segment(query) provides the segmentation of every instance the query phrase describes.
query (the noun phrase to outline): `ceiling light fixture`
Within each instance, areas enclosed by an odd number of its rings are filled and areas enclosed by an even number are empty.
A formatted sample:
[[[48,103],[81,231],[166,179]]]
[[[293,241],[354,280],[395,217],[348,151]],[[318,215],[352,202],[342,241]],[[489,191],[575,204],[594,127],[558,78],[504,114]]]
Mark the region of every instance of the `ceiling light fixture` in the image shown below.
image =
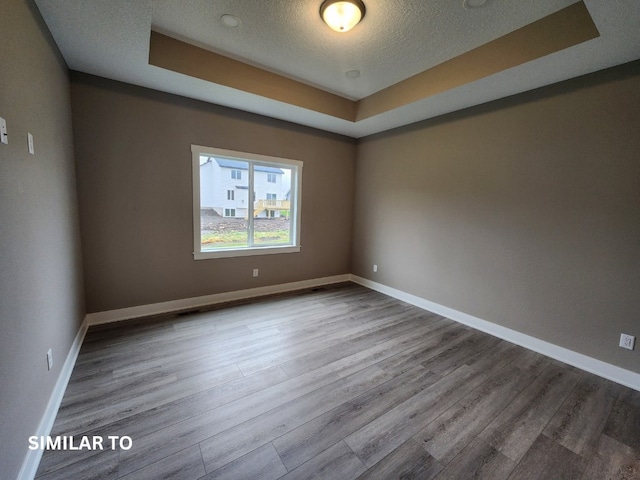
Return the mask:
[[[366,10],[364,3],[360,0],[325,0],[320,7],[320,16],[330,28],[338,32],[347,32],[357,25],[361,21],[365,14]]]

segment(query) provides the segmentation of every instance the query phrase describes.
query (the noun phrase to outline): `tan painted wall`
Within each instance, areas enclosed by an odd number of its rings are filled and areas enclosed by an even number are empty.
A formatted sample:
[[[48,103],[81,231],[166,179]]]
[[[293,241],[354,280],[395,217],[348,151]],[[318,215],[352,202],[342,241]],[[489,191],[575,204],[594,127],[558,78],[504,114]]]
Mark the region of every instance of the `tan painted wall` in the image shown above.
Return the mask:
[[[630,352],[617,347],[621,331],[640,337],[640,107],[640,61],[627,65],[361,140],[358,148],[352,273],[639,373],[640,349]],[[380,266],[377,274],[372,273],[372,263]]]
[[[87,310],[94,312],[341,274],[349,273],[355,157],[355,140],[250,114],[81,74],[72,74],[72,105],[79,184],[79,197],[84,258]],[[192,254],[192,212],[191,143],[300,160],[304,161],[301,235],[302,249],[301,253],[194,261]],[[252,278],[252,268],[260,268],[260,277]]]
[[[27,452],[27,437],[35,433],[84,315],[83,295],[69,88],[67,69],[35,7],[30,1],[14,0],[2,3],[0,18],[3,45],[0,49],[0,115],[8,121],[9,145],[0,144],[0,478],[15,479]],[[35,156],[27,154],[27,131],[35,136]],[[46,353],[49,348],[53,350],[54,366],[52,371],[47,370]]]
[[[215,83],[294,105],[354,122],[356,114],[356,103],[350,100],[289,78],[192,45],[151,30],[149,50],[149,64]]]

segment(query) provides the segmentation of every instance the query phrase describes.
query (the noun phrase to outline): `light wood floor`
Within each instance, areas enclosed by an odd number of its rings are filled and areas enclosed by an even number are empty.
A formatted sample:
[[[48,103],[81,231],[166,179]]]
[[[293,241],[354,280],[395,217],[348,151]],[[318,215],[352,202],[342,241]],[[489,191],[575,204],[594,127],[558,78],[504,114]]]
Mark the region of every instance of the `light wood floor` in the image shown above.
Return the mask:
[[[623,387],[351,283],[254,301],[189,315],[93,328],[88,332],[51,435],[74,435],[77,446],[82,436],[103,436],[106,450],[45,451],[38,472],[38,479],[260,479],[474,479],[640,479],[640,393]],[[132,448],[111,450],[106,439],[113,436],[131,436]]]

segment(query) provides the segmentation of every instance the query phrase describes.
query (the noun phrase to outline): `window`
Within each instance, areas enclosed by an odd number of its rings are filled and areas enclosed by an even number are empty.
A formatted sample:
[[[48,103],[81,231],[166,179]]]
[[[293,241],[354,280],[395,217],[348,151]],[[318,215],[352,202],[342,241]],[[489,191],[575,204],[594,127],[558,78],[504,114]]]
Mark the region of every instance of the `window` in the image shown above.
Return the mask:
[[[201,259],[238,256],[300,252],[300,210],[302,165],[300,161],[192,145],[193,189],[194,259]],[[229,201],[233,201],[233,208],[229,208]]]

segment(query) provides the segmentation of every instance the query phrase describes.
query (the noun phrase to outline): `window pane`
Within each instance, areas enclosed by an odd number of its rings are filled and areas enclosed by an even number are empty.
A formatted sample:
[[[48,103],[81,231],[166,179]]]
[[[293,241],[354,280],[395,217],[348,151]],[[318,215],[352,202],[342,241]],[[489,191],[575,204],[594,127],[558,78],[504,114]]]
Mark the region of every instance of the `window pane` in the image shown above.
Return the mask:
[[[290,201],[292,181],[292,168],[254,165],[254,186],[256,194],[254,205],[254,244],[258,246],[290,244],[292,240],[291,235],[292,226],[291,221],[291,206]]]
[[[248,247],[248,215],[249,211],[248,190],[248,162],[207,156],[200,156],[201,251],[205,252],[223,248]]]
[[[192,144],[194,181],[194,259],[200,259],[280,253],[294,253],[300,251],[299,237],[300,195],[302,163],[298,161],[196,146]]]

